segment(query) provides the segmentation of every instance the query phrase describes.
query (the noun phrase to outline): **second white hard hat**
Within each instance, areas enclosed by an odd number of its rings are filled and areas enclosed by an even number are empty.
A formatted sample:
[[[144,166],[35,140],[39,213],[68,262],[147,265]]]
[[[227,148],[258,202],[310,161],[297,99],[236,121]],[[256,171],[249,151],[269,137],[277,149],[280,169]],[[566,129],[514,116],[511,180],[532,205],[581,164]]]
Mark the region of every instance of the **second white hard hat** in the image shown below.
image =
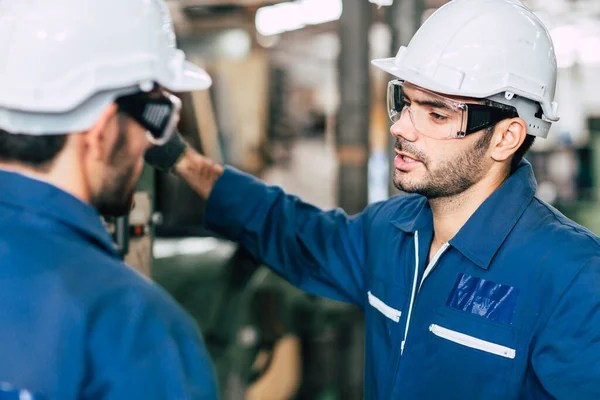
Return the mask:
[[[487,98],[516,107],[520,115],[528,125],[528,134],[546,138],[552,122],[558,121],[558,105],[554,102],[557,74],[556,58],[551,38],[546,28],[538,18],[518,0],[454,0],[441,7],[424,23],[406,47],[401,47],[394,58],[372,60],[374,65],[399,78],[432,91],[448,95],[477,98]]]
[[[0,128],[13,133],[38,134],[67,133],[89,129],[104,109],[119,96],[145,88],[150,89],[155,82],[171,91],[180,92],[203,90],[211,86],[211,78],[204,70],[186,61],[183,52],[175,47],[175,35],[170,14],[163,0],[29,0],[25,1],[0,1],[0,60]]]

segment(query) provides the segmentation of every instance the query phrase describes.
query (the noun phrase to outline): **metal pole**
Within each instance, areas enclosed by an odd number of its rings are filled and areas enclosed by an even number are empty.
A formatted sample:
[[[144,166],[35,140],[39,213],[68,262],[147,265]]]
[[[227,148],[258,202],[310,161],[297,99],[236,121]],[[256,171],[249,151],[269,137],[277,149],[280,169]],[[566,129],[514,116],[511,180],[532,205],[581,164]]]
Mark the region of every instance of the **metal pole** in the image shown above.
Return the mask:
[[[337,132],[336,136],[339,167],[338,178],[338,205],[351,215],[363,210],[368,203],[368,166],[369,144],[370,95],[369,56],[369,31],[371,20],[371,6],[367,0],[344,0],[343,5],[343,11],[339,24],[339,34],[341,45],[341,49],[338,62],[339,70],[340,107],[337,119]]]
[[[426,8],[424,0],[396,0],[389,10],[388,17],[388,21],[392,31],[392,45],[391,54],[394,56],[401,46],[406,46],[419,28],[421,24],[421,20]],[[395,141],[391,135],[389,137],[389,149],[390,161],[395,156],[394,149]],[[394,195],[400,193],[393,185],[393,179],[390,179],[389,191],[390,195]],[[393,177],[393,166],[392,171],[391,177]]]

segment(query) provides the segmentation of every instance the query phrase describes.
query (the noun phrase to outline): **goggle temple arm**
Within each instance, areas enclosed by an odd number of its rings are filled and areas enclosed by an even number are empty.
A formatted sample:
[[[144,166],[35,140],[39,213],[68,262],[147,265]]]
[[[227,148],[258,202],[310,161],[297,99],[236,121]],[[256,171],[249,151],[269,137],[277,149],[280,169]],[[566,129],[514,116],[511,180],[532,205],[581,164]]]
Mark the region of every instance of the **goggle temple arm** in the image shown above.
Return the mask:
[[[466,129],[462,132],[462,137],[490,127],[507,118],[515,118],[519,116],[517,111],[514,107],[489,101],[485,104],[468,104],[467,107],[467,124]]]
[[[128,115],[143,127],[149,131],[148,140],[155,145],[165,144],[172,135],[176,128],[180,116],[181,102],[176,96],[163,92],[160,97],[153,98],[147,93],[143,92],[119,98],[116,102],[120,110]]]

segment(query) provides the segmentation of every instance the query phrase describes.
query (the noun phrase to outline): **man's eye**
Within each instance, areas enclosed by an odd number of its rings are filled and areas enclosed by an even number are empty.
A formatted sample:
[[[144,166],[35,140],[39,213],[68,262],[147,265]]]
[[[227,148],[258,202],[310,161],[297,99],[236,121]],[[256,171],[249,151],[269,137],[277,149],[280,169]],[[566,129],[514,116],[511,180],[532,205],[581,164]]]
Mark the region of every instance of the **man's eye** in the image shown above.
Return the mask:
[[[430,113],[430,114],[432,118],[438,121],[446,121],[448,119],[447,117],[437,113],[433,112]]]

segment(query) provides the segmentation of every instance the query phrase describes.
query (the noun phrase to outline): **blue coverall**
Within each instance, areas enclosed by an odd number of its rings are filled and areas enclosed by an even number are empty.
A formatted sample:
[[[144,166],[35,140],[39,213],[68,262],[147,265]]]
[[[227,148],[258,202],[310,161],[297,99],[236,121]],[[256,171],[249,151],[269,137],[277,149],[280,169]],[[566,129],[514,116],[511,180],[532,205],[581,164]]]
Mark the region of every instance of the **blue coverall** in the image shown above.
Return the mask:
[[[402,195],[371,205],[359,215],[348,216],[339,210],[324,211],[229,167],[215,185],[208,200],[206,215],[206,227],[241,243],[257,257],[296,286],[314,294],[355,304],[365,311],[366,328],[365,399],[458,399],[462,400],[553,399],[583,400],[600,398],[600,248],[598,238],[534,196],[536,185],[531,165],[524,160],[518,168],[477,210],[451,241],[427,263],[433,232],[432,212],[426,199],[419,195]]]
[[[18,391],[35,395],[35,399],[58,400],[83,399],[217,399],[217,392],[213,368],[198,330],[191,319],[165,292],[122,262],[100,217],[93,208],[54,186],[9,171],[0,171],[0,392]]]

